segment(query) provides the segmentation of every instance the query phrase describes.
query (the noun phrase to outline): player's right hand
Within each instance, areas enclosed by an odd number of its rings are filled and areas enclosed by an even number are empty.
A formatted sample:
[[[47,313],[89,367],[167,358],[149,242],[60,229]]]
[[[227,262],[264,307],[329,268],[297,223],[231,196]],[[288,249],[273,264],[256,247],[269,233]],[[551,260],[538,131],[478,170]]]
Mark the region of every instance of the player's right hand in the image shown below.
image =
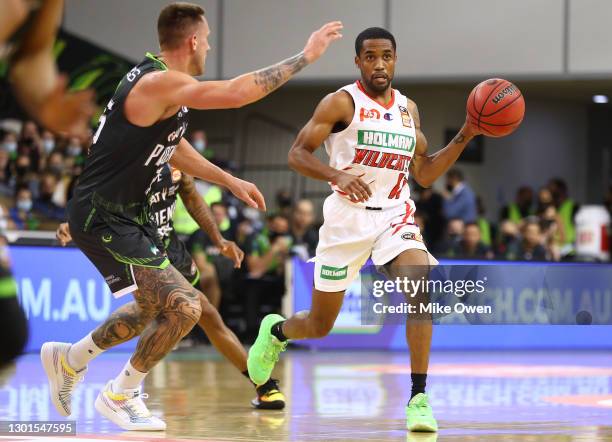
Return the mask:
[[[265,199],[257,187],[253,183],[233,177],[234,179],[228,188],[236,197],[244,202],[251,207],[264,211],[266,210]]]
[[[72,239],[69,228],[68,223],[61,223],[56,231],[56,238],[62,246],[66,246]]]
[[[88,134],[90,120],[95,110],[94,93],[92,90],[87,90],[75,92],[71,92],[67,90],[67,78],[64,76],[60,76],[54,89],[44,101],[37,111],[38,118],[45,127],[54,132],[64,135],[85,138]]]
[[[326,24],[316,31],[312,33],[306,44],[303,51],[307,62],[311,63],[317,60],[327,49],[330,43],[342,37],[341,31],[343,27],[342,23],[339,21],[334,21]]]
[[[342,172],[340,172],[334,180],[334,184],[349,197],[352,202],[365,202],[372,196],[372,192],[369,186],[357,176]]]

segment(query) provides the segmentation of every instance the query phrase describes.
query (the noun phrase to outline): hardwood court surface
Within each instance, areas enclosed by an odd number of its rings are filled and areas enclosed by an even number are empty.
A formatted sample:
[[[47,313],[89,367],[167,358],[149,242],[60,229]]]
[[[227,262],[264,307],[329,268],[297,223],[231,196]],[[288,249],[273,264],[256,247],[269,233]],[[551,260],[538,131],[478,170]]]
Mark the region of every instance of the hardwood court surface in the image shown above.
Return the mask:
[[[175,352],[148,376],[145,389],[150,396],[147,402],[154,413],[165,416],[169,429],[163,434],[124,432],[96,414],[93,404],[99,389],[121,369],[128,355],[124,353],[106,353],[91,364],[85,380],[76,393],[73,407],[78,433],[75,438],[43,438],[47,442],[78,440],[123,440],[138,441],[161,440],[248,441],[420,441],[527,441],[531,442],[612,441],[612,354],[589,352],[473,352],[453,353],[437,352],[432,355],[428,392],[441,428],[437,435],[408,433],[404,428],[404,405],[410,391],[410,382],[407,355],[403,353],[375,352],[312,352],[291,350],[284,354],[276,373],[289,402],[285,411],[256,411],[249,406],[254,391],[242,376],[212,350],[203,348],[187,352]],[[0,392],[0,420],[64,420],[54,410],[48,398],[48,387],[37,355],[26,355],[11,369],[3,371]],[[4,437],[0,439],[21,440],[41,440],[34,437]]]

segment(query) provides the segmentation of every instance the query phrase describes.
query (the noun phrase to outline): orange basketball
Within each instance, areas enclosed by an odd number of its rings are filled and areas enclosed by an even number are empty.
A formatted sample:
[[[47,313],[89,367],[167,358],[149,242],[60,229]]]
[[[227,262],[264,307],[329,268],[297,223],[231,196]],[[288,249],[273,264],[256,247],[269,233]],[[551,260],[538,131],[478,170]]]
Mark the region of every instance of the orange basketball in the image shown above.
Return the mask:
[[[483,81],[474,88],[469,95],[466,108],[469,122],[483,132],[484,136],[499,137],[510,134],[519,126],[523,119],[525,110],[525,103],[521,91],[512,83],[503,79],[494,78]]]

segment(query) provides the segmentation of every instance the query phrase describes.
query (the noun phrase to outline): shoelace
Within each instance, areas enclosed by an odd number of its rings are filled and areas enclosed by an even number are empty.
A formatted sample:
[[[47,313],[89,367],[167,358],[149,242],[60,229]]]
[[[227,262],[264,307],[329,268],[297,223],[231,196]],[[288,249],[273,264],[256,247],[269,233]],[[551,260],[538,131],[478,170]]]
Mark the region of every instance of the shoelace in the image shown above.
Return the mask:
[[[142,399],[146,399],[150,396],[148,394],[136,392],[132,398],[128,399],[126,406],[135,414],[139,417],[144,418],[151,417],[151,414],[142,400]]]
[[[278,344],[275,343],[271,340],[266,347],[263,357],[264,360],[269,363],[274,363],[278,361],[280,353],[286,349],[287,342],[282,342]]]

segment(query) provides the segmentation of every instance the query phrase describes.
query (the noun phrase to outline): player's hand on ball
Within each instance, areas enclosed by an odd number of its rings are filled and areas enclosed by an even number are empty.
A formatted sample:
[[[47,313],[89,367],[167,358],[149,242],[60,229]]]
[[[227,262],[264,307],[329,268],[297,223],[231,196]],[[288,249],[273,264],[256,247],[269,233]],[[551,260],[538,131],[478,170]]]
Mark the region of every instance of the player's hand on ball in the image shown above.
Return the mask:
[[[333,182],[337,187],[349,197],[352,202],[365,202],[372,196],[372,192],[368,184],[367,184],[358,176],[342,172],[339,173]]]
[[[66,246],[72,239],[69,228],[68,223],[62,223],[60,225],[56,231],[56,238],[62,246]]]
[[[235,177],[234,180],[227,188],[239,199],[245,202],[249,206],[264,211],[266,210],[265,199],[257,187],[252,183]]]
[[[230,259],[234,264],[234,268],[240,268],[244,257],[244,253],[233,241],[229,241],[224,239],[219,245],[220,253],[224,256]]]
[[[303,51],[307,62],[311,63],[317,60],[327,49],[330,43],[342,37],[341,31],[343,27],[342,23],[339,21],[334,21],[326,24],[316,31],[312,33],[306,44]]]

